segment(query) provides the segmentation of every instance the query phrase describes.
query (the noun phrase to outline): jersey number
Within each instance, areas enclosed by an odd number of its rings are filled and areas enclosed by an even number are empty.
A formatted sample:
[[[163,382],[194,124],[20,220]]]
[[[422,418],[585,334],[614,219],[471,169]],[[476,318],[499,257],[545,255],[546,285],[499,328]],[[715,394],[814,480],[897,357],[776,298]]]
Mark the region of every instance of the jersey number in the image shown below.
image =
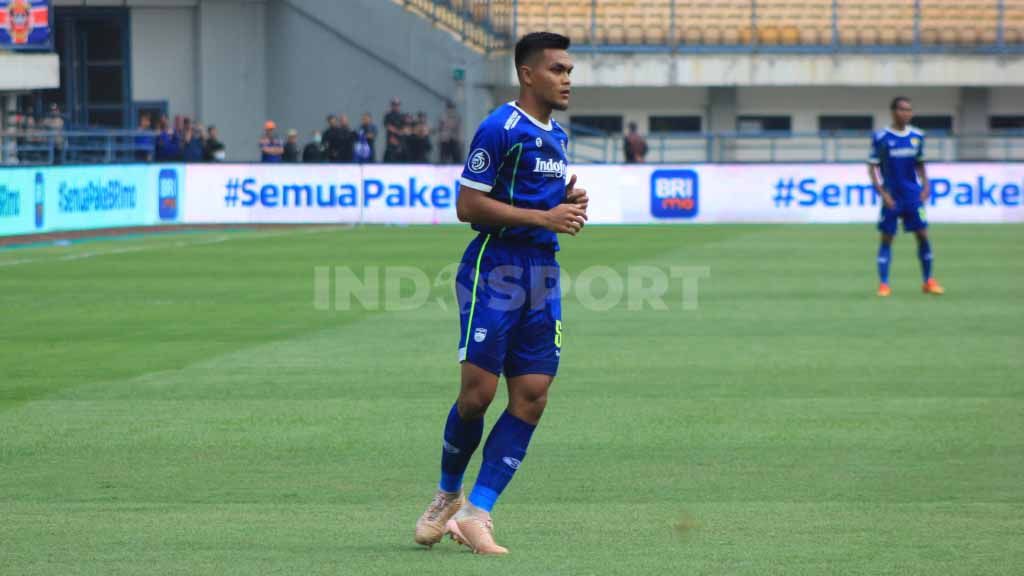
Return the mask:
[[[562,345],[562,324],[561,320],[556,320],[555,327],[555,332],[554,343],[556,347],[560,348]]]

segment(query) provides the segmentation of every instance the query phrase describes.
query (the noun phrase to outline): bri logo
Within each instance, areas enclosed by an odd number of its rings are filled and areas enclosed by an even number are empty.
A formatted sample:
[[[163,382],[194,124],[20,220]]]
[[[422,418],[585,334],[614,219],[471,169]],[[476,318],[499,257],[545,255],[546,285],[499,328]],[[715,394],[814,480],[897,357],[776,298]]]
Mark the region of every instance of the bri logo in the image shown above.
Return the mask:
[[[694,170],[657,170],[652,173],[651,180],[651,213],[655,218],[684,219],[692,219],[698,214],[699,206],[699,176]]]
[[[537,158],[533,172],[543,174],[549,177],[563,178],[565,174],[567,165],[564,160],[545,159]]]
[[[158,181],[158,211],[159,219],[163,221],[172,221],[177,219],[178,211],[178,181],[177,172],[173,169],[163,169],[159,172]]]

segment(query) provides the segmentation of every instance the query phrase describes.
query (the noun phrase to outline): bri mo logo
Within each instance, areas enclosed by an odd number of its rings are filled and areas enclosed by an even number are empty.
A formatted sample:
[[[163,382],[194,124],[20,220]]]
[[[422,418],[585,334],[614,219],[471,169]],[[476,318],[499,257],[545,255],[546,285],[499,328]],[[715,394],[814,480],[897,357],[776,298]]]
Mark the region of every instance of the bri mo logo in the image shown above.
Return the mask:
[[[651,180],[651,213],[653,217],[661,219],[693,219],[699,212],[699,176],[694,170],[657,170],[652,173]]]
[[[158,181],[158,214],[161,221],[172,221],[177,219],[178,213],[178,179],[177,172],[173,169],[163,169],[159,172]]]

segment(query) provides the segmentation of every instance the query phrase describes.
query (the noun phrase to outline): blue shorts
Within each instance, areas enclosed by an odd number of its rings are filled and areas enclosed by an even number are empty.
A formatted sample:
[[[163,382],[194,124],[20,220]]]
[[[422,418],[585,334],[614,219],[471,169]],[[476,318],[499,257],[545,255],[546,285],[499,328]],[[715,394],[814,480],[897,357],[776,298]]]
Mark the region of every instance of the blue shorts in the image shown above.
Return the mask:
[[[883,205],[878,224],[878,229],[883,233],[890,236],[895,235],[899,219],[903,220],[903,228],[905,232],[912,232],[925,229],[929,226],[926,219],[925,209],[923,205],[915,205],[904,207],[899,205],[894,209],[889,209]]]
[[[456,277],[456,289],[460,312],[459,362],[467,361],[497,375],[504,373],[508,378],[529,373],[555,375],[559,364],[562,335],[559,267],[552,248],[506,241],[489,234],[481,234],[467,246]]]

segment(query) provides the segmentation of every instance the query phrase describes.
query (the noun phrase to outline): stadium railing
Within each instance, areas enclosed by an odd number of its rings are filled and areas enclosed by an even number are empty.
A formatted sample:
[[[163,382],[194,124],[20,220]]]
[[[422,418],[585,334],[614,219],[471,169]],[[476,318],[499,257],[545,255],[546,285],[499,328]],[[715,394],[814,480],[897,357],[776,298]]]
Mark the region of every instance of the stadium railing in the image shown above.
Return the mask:
[[[648,153],[646,159],[648,163],[821,162],[841,163],[866,161],[871,132],[823,132],[699,133],[679,132],[647,135]],[[95,164],[136,162],[140,154],[152,153],[152,149],[137,142],[135,137],[153,134],[136,131],[101,131],[53,133],[36,131],[0,133],[0,165]],[[925,149],[927,159],[933,161],[1024,161],[1024,131],[1003,131],[983,134],[928,133]],[[600,132],[583,126],[570,125],[569,158],[574,163],[624,163],[623,135]]]
[[[507,49],[520,35],[541,29],[569,34],[577,51],[640,52],[669,51],[673,52],[874,53],[1024,53],[1024,0],[781,0],[393,0],[463,38],[466,43],[484,50]]]
[[[41,130],[13,131],[0,132],[0,164],[83,164],[135,162],[138,154],[153,153],[152,146],[141,144],[137,139],[141,137],[147,137],[155,140],[155,133],[132,130],[99,130],[54,132]]]

